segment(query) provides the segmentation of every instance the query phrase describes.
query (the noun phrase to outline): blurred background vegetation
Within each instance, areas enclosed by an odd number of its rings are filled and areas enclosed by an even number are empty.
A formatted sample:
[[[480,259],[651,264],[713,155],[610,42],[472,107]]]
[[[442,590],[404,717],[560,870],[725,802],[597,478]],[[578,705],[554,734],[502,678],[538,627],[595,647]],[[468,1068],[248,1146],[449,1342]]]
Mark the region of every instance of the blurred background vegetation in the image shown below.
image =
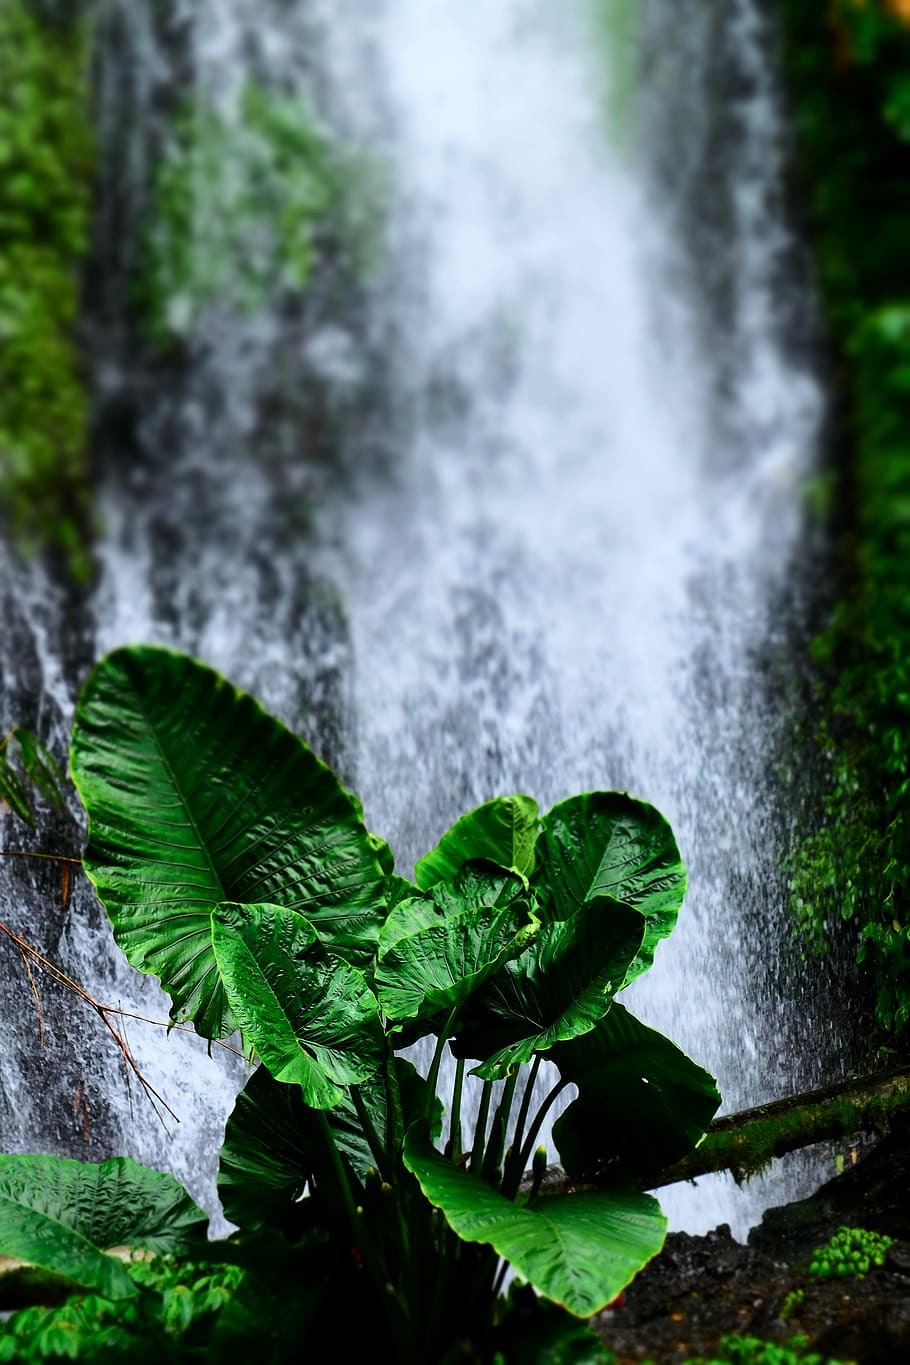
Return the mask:
[[[831,511],[838,536],[838,558],[843,586],[828,629],[814,643],[819,672],[814,720],[816,738],[827,759],[829,784],[822,827],[799,846],[791,869],[794,906],[810,942],[821,948],[838,915],[856,924],[859,953],[873,975],[878,1023],[887,1031],[902,1032],[910,1021],[910,766],[910,211],[910,0],[780,0],[787,80],[797,144],[798,191],[808,223],[833,357],[834,398],[840,429],[829,456],[836,492]]]
[[[88,406],[83,367],[77,339],[81,284],[89,247],[95,161],[87,85],[88,34],[84,24],[53,25],[31,10],[24,0],[4,0],[0,7],[0,376],[0,484],[6,521],[21,544],[30,549],[47,540],[64,548],[79,574],[88,571],[83,548],[87,510]]]

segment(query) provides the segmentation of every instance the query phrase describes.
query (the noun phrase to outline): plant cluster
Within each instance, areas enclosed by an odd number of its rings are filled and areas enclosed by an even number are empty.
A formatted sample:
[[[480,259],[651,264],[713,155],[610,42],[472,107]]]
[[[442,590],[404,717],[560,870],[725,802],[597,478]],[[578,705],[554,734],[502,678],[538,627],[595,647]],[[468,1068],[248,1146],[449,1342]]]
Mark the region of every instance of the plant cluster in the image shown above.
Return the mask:
[[[647,1180],[699,1142],[719,1100],[712,1078],[659,1033],[637,1020],[613,997],[651,965],[657,943],[672,930],[685,890],[685,872],[669,826],[654,808],[620,793],[591,792],[565,800],[542,817],[530,796],[501,797],[462,817],[417,864],[413,883],[396,874],[389,845],[365,828],[359,803],[302,741],[205,665],[168,650],[135,647],[117,651],[97,665],[77,708],[69,763],[90,822],[83,863],[132,965],[158,975],[173,1001],[172,1017],[215,1041],[239,1031],[245,1049],[259,1061],[227,1124],[217,1183],[226,1214],[241,1230],[221,1246],[221,1259],[242,1268],[227,1305],[205,1317],[208,1351],[254,1348],[261,1359],[295,1358],[305,1333],[344,1321],[348,1348],[405,1362],[489,1360],[605,1359],[583,1321],[607,1306],[663,1244],[666,1223]],[[91,1165],[45,1157],[0,1157],[0,1250],[106,1299],[140,1301],[142,1285],[106,1253],[113,1245],[198,1259],[205,1218],[173,1179],[124,1160]],[[571,1096],[551,1131],[564,1168],[586,1187],[557,1195],[540,1187],[547,1153],[538,1147],[545,1119],[558,1098]],[[192,1314],[190,1285],[156,1308],[165,1332]],[[429,1058],[425,1077],[400,1053],[422,1038]],[[438,1093],[445,1058],[450,1076],[446,1106]],[[510,1267],[517,1279],[507,1296],[498,1292]]]
[[[849,1277],[864,1278],[870,1269],[884,1265],[888,1247],[893,1244],[893,1238],[863,1228],[841,1226],[827,1244],[815,1250],[810,1265],[810,1275],[819,1278]]]
[[[910,262],[906,248],[910,226],[910,13],[902,0],[839,0],[829,8],[796,0],[781,0],[797,136],[809,190],[809,208],[830,332],[839,353],[851,459],[841,479],[839,503],[850,591],[833,613],[829,629],[816,641],[818,744],[830,774],[822,828],[801,841],[791,862],[792,904],[811,944],[821,949],[839,917],[857,924],[860,957],[870,966],[876,990],[876,1015],[883,1028],[900,1032],[910,1021],[910,778],[910,612],[905,588],[910,554]]]
[[[808,1338],[798,1334],[783,1344],[772,1343],[755,1337],[733,1334],[722,1339],[720,1343],[721,1355],[687,1361],[684,1365],[852,1365],[852,1363],[833,1359],[808,1349]]]
[[[212,1333],[221,1313],[231,1302],[244,1274],[240,1266],[202,1260],[191,1261],[160,1253],[152,1259],[127,1263],[123,1268],[138,1292],[123,1300],[96,1295],[73,1294],[57,1307],[35,1305],[14,1313],[6,1323],[0,1323],[0,1362],[14,1362],[19,1365],[48,1361],[120,1362],[127,1360],[149,1365],[176,1360],[205,1359]]]
[[[0,9],[0,288],[0,493],[13,534],[28,548],[49,540],[64,548],[77,570],[86,570],[83,544],[87,447],[87,403],[74,334],[78,314],[81,272],[88,250],[94,164],[86,82],[87,38],[83,26],[46,24],[32,13],[26,0],[6,0]]]
[[[136,303],[154,340],[163,345],[189,337],[210,307],[241,315],[256,314],[277,300],[304,292],[318,260],[344,257],[356,271],[367,269],[377,241],[382,197],[375,164],[364,155],[342,146],[322,128],[308,103],[247,86],[239,95],[235,109],[225,111],[197,101],[185,104],[174,119],[170,142],[155,174],[134,289]]]

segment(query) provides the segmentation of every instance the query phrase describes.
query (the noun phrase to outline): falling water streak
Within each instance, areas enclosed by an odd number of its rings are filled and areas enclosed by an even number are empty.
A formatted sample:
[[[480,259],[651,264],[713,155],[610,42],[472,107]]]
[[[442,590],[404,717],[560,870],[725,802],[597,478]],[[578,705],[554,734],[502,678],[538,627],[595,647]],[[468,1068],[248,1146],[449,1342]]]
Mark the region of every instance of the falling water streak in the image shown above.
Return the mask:
[[[638,1010],[717,1074],[729,1109],[754,1103],[837,1070],[839,1042],[826,1018],[822,984],[815,1004],[784,974],[774,944],[786,934],[780,861],[786,849],[772,767],[787,724],[766,677],[799,619],[798,587],[787,597],[803,542],[801,484],[814,468],[824,399],[810,363],[792,356],[780,291],[793,240],[782,214],[783,130],[766,33],[753,0],[738,0],[691,16],[696,34],[721,43],[739,82],[723,115],[737,127],[736,158],[724,165],[726,214],[724,334],[711,337],[706,286],[650,174],[648,146],[629,162],[605,145],[582,6],[554,8],[531,0],[454,7],[445,0],[388,0],[371,22],[373,85],[383,81],[388,115],[384,133],[398,204],[384,308],[392,366],[397,445],[394,472],[363,470],[358,493],[339,512],[337,575],[345,590],[357,669],[356,779],[371,824],[392,840],[404,871],[465,808],[502,791],[530,790],[545,808],[575,789],[624,787],[660,806],[672,822],[690,870],[691,898],[649,977],[628,993]],[[764,1207],[810,1187],[819,1168],[791,1162],[742,1194],[722,1178],[665,1197],[673,1221],[696,1230],[729,1220],[741,1237]],[[643,137],[654,102],[680,96],[665,83],[640,95]],[[641,22],[666,34],[667,5],[651,0]],[[711,115],[690,121],[696,139],[711,132]],[[703,147],[686,149],[698,174]]]

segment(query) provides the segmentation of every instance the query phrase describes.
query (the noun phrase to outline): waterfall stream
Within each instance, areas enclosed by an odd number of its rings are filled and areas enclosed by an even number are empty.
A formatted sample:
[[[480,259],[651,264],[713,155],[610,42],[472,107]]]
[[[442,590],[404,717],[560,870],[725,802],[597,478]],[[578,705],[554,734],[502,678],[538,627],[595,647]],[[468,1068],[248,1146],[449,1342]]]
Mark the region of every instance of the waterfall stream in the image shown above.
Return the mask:
[[[92,340],[102,466],[100,577],[85,598],[37,566],[6,565],[3,720],[35,724],[62,754],[78,685],[97,653],[128,639],[177,644],[213,662],[299,730],[363,797],[368,825],[390,840],[405,874],[461,812],[499,792],[528,791],[546,808],[577,790],[620,787],[657,805],[671,821],[689,869],[690,892],[677,929],[628,1003],[718,1075],[727,1110],[778,1096],[839,1073],[841,1047],[821,969],[805,982],[790,959],[782,864],[792,832],[776,770],[793,734],[791,679],[804,648],[817,542],[804,522],[803,487],[818,463],[825,397],[811,356],[812,294],[784,205],[785,124],[758,0],[645,0],[626,57],[640,74],[622,138],[610,138],[603,113],[612,64],[586,3],[314,0],[199,0],[150,8],[123,0],[97,0],[99,104],[107,156]],[[239,320],[210,307],[178,367],[149,358],[124,322],[131,247],[145,176],[182,83],[230,108],[247,82],[307,94],[344,136],[370,148],[387,175],[389,207],[382,262],[345,310],[328,295]],[[112,1048],[70,1004],[48,1009],[49,1048],[38,1049],[32,1002],[10,951],[0,961],[0,1132],[5,1150],[122,1151],[170,1168],[211,1206],[210,1159],[244,1067],[178,1035],[131,1024],[130,1040],[144,1069],[183,1120],[170,1136],[131,1100]],[[64,912],[47,869],[15,868],[2,884],[3,915],[101,997],[163,1020],[165,997],[116,962],[108,932],[85,887]],[[661,1196],[673,1222],[699,1232],[727,1220],[741,1237],[765,1206],[808,1190],[822,1168],[798,1159],[741,1192],[725,1179]],[[51,832],[76,843],[80,828],[64,819]]]

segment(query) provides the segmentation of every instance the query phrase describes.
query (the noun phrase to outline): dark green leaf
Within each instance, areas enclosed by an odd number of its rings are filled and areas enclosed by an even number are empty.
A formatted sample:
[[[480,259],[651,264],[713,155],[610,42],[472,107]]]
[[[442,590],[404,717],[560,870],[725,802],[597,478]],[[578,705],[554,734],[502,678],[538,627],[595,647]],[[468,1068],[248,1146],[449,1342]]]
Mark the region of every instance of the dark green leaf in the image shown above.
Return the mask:
[[[279,1083],[263,1065],[256,1071],[240,1094],[228,1120],[219,1165],[218,1190],[226,1216],[247,1231],[281,1226],[295,1200],[299,1199],[310,1176],[318,1171],[324,1161],[319,1116],[305,1103],[300,1088]],[[376,1161],[349,1093],[345,1093],[340,1105],[324,1114],[343,1160],[359,1180]],[[409,1061],[395,1057],[395,1070],[406,1118],[427,1113],[428,1085]],[[369,1119],[384,1144],[387,1124],[387,1096],[384,1068],[358,1088]],[[433,1134],[438,1137],[442,1124],[442,1105],[436,1102]]]
[[[645,916],[647,923],[643,944],[628,972],[627,983],[650,967],[657,943],[672,931],[686,891],[686,872],[669,824],[653,806],[617,792],[592,792],[570,798],[556,806],[544,817],[538,847],[538,893],[555,920],[567,919],[594,896],[609,896],[635,908]]]
[[[104,1252],[121,1246],[158,1253],[183,1254],[206,1241],[207,1217],[172,1176],[148,1169],[124,1157],[92,1165],[44,1155],[0,1155],[0,1255],[15,1257],[114,1299],[132,1296],[137,1290],[122,1264]]]
[[[483,859],[528,878],[534,870],[535,850],[539,826],[538,802],[527,795],[514,795],[494,799],[462,816],[442,838],[437,846],[417,862],[415,869],[415,880],[421,889],[429,889],[438,883],[452,881],[465,861]]]
[[[545,1052],[558,1042],[585,1034],[605,1015],[643,938],[644,919],[638,911],[603,896],[585,903],[571,919],[544,925],[529,948],[499,971],[471,1001],[452,1047],[454,1055],[484,1059],[474,1073],[486,1079],[501,1079],[537,1052]]]
[[[355,961],[368,961],[384,914],[385,874],[375,843],[362,824],[360,806],[305,744],[214,671],[181,654],[148,646],[117,650],[96,667],[78,704],[71,751],[72,773],[90,820],[84,866],[113,922],[116,939],[136,968],[157,974],[174,1000],[176,1017],[194,1019],[198,1030],[211,1038],[226,1035],[235,1027],[215,966],[210,935],[210,911],[223,901],[279,903],[306,915],[332,949]]]
[[[667,1223],[655,1199],[634,1190],[620,1189],[541,1198],[532,1206],[520,1207],[476,1175],[453,1164],[431,1145],[425,1130],[415,1124],[406,1138],[404,1160],[432,1204],[441,1209],[449,1225],[465,1241],[489,1244],[542,1293],[580,1317],[590,1317],[611,1302],[663,1245]]]
[[[310,923],[296,912],[275,906],[224,904],[212,912],[212,942],[217,966],[233,1015],[244,1036],[279,1082],[300,1085],[306,1103],[317,1109],[331,1108],[342,1100],[340,1086],[362,1083],[378,1069],[387,1048],[376,999],[359,970],[326,952]]]
[[[381,930],[375,980],[383,1010],[392,1022],[426,1019],[459,1005],[507,961],[522,952],[538,928],[524,880],[488,863],[466,863],[450,885],[436,885],[426,898],[411,898],[398,904]]]
[[[721,1100],[712,1077],[662,1034],[640,1022],[617,1002],[589,1034],[556,1046],[549,1055],[564,1078],[578,1085],[579,1096],[558,1119],[552,1132],[563,1165],[570,1174],[593,1173],[617,1160],[639,1175],[660,1170],[685,1155],[700,1141]]]

